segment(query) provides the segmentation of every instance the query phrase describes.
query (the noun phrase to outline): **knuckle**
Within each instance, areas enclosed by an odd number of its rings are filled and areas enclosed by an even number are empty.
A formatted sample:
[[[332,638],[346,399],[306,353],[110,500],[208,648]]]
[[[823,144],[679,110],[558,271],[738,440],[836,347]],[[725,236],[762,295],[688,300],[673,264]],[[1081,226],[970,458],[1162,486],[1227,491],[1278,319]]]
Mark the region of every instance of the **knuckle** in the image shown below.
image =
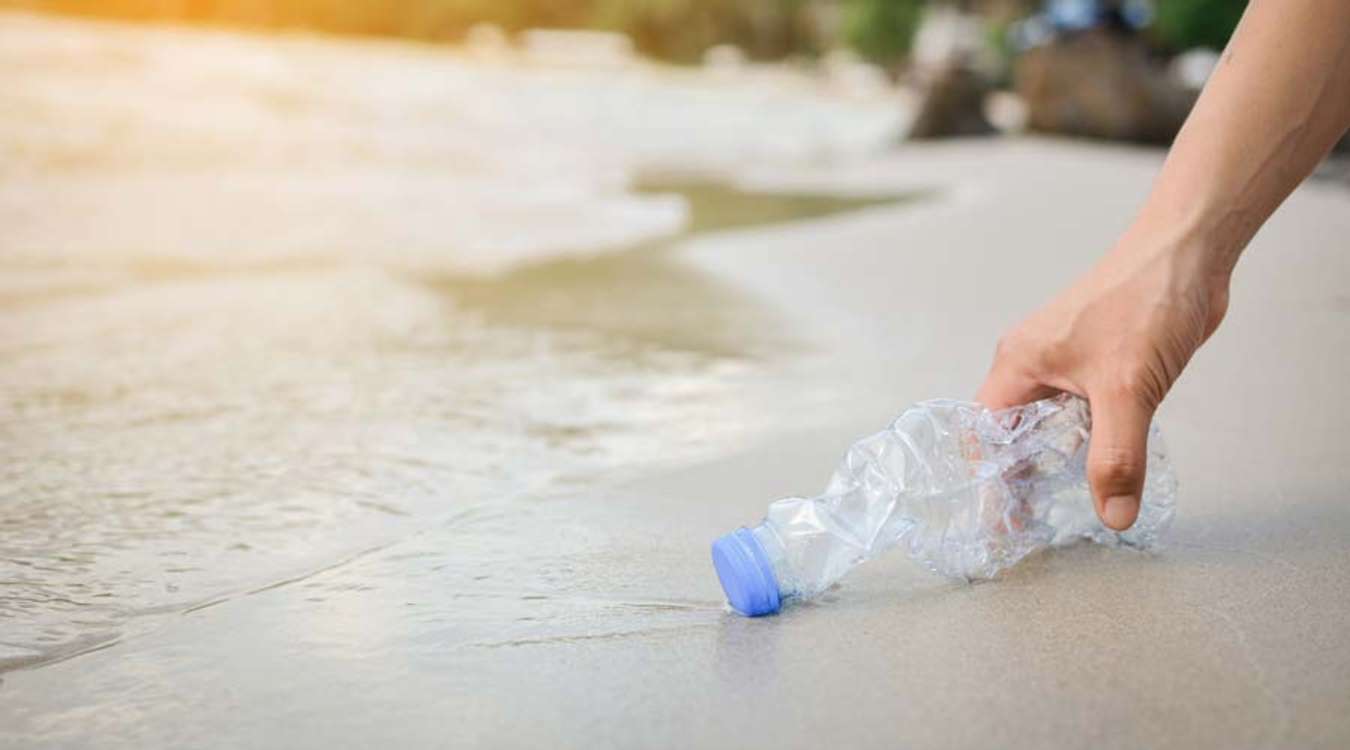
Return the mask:
[[[1089,479],[1094,486],[1109,493],[1132,493],[1137,491],[1142,484],[1145,468],[1142,458],[1132,453],[1116,450],[1107,450],[1104,455],[1095,460],[1089,470]]]
[[[1073,358],[1072,347],[1067,343],[1058,339],[1051,339],[1041,343],[1035,350],[1033,362],[1036,367],[1047,372],[1053,372],[1062,371],[1069,368]]]
[[[1039,371],[1046,357],[1045,347],[1033,337],[1020,330],[1014,330],[1004,334],[998,339],[995,349],[995,361],[1008,365],[1014,365],[1021,370]]]
[[[1164,393],[1162,382],[1151,369],[1145,366],[1125,368],[1114,377],[1109,387],[1111,395],[1119,399],[1154,408],[1161,400]]]

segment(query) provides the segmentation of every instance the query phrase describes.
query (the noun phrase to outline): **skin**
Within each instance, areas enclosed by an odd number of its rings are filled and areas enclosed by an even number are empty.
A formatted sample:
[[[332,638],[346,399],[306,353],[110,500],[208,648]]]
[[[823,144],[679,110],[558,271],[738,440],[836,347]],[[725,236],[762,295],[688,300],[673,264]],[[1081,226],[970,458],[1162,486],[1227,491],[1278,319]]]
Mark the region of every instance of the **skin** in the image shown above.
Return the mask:
[[[1345,0],[1256,0],[1249,5],[1225,52],[1176,140],[1138,216],[1112,249],[1086,274],[1003,336],[977,400],[992,408],[1006,408],[1065,391],[1088,398],[1094,416],[1087,470],[1098,515],[1108,527],[1124,531],[1137,517],[1145,473],[1147,431],[1155,411],[1198,348],[1216,331],[1227,309],[1231,275],[1242,252],[1263,223],[1350,127],[1350,3]]]

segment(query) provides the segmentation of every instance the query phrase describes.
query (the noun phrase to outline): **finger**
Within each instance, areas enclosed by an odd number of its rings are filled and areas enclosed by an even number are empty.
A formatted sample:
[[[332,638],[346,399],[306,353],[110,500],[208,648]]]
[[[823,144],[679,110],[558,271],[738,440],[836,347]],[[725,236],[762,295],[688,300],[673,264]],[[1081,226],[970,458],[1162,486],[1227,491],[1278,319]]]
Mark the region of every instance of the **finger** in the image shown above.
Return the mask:
[[[1113,394],[1095,397],[1090,393],[1092,423],[1087,472],[1098,515],[1106,526],[1121,532],[1133,524],[1138,515],[1147,462],[1147,437],[1154,409],[1146,400],[1130,394]]]
[[[1056,394],[1059,390],[996,360],[976,396],[976,400],[994,411],[1027,403]]]

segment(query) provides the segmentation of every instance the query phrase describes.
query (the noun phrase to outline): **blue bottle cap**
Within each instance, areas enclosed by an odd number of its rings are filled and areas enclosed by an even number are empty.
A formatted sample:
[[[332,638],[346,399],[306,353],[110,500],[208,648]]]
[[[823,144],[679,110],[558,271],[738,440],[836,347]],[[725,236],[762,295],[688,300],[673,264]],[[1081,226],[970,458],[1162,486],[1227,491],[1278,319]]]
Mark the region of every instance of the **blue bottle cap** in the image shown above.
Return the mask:
[[[742,527],[717,539],[712,546],[712,556],[714,565],[725,593],[731,606],[743,615],[753,617],[777,613],[781,606],[778,584],[771,564],[762,546],[749,529]]]

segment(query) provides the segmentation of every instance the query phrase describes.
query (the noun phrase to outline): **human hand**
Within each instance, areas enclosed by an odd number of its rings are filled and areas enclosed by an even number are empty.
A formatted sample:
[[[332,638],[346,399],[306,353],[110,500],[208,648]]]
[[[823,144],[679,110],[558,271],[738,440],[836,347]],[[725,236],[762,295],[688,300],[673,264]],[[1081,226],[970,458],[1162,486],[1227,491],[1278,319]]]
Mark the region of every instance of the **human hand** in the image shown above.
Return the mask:
[[[1093,420],[1088,472],[1099,517],[1113,529],[1129,528],[1137,516],[1146,463],[1146,439],[1151,416],[1197,348],[1215,331],[1226,311],[1230,271],[1261,225],[1350,127],[1350,29],[1350,4],[1340,0],[1311,0],[1295,3],[1251,3],[1171,149],[1133,228],[1098,266],[1004,337],[978,398],[992,409],[1021,404],[1062,389],[1089,399]]]
[[[1231,266],[1212,261],[1213,255],[1189,244],[1155,240],[1156,233],[1137,229],[1128,234],[1097,266],[999,340],[992,367],[976,398],[993,410],[1023,404],[1063,391],[1085,397],[1091,405],[1092,422],[1087,471],[1098,515],[1107,526],[1120,531],[1130,527],[1138,515],[1147,461],[1147,437],[1153,414],[1196,350],[1215,330],[1226,312]]]

